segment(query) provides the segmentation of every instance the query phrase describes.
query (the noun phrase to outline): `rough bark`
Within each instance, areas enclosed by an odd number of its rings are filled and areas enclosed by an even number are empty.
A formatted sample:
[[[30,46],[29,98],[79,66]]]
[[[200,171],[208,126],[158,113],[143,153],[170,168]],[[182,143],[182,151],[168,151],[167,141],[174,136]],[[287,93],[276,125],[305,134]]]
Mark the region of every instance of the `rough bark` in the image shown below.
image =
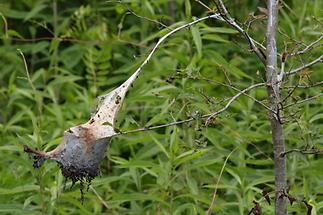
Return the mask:
[[[279,106],[280,102],[280,93],[278,77],[277,64],[277,57],[276,36],[278,17],[278,8],[279,0],[268,0],[267,6],[268,8],[268,17],[267,36],[267,51],[266,72],[266,76],[268,88],[268,93],[270,108],[274,111],[269,113],[270,117],[272,134],[272,140],[274,149],[275,179],[275,215],[283,215],[287,213],[286,204],[286,198],[284,194],[286,193],[287,182],[286,173],[286,165],[285,156],[281,156],[285,151],[285,147],[283,129],[280,118]]]

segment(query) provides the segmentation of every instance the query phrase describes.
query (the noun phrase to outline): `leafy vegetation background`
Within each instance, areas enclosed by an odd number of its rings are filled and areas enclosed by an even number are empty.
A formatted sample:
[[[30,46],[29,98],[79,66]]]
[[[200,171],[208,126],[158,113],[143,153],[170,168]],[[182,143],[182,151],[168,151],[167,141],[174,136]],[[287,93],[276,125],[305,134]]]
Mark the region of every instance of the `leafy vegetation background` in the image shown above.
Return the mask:
[[[271,205],[264,201],[261,192],[266,189],[273,198],[274,183],[273,158],[270,129],[266,110],[248,97],[241,97],[208,127],[200,120],[175,127],[120,136],[114,139],[101,166],[102,175],[94,180],[85,197],[84,205],[79,200],[80,194],[78,184],[71,188],[68,181],[64,191],[64,180],[55,162],[47,162],[39,169],[33,169],[31,160],[23,151],[23,143],[47,151],[59,144],[64,130],[87,120],[95,105],[95,99],[98,95],[110,91],[129,77],[159,38],[170,30],[163,25],[173,28],[207,14],[207,10],[195,1],[182,0],[126,1],[78,1],[48,0],[4,1],[0,2],[1,19],[0,80],[0,212],[10,214],[204,214],[210,205],[215,187],[226,157],[235,150],[229,158],[218,186],[214,214],[246,214],[254,205],[253,200],[260,201],[264,214],[273,214],[273,200]],[[219,21],[209,20],[180,32],[168,39],[156,53],[128,94],[118,119],[118,129],[124,131],[166,123],[216,111],[225,105],[225,100],[238,92],[227,85],[243,89],[252,84],[264,81],[264,68],[256,57],[252,54],[239,34]],[[282,2],[280,11],[279,52],[301,49],[322,35],[322,0],[287,0]],[[289,153],[287,159],[288,180],[291,194],[299,200],[305,199],[314,207],[312,214],[323,214],[322,156],[318,155],[304,155],[297,153]],[[322,148],[322,98],[310,102],[291,106],[285,110],[285,133],[287,149],[301,149]],[[234,0],[225,2],[232,16],[245,25],[252,15],[265,15],[259,7],[266,7],[266,1]],[[309,85],[322,80],[322,65],[318,65],[285,82],[285,86],[299,85]],[[296,89],[284,103],[288,104],[322,93],[320,87]],[[253,22],[248,32],[259,41],[265,42],[266,21],[261,19]],[[287,70],[317,57],[323,49],[317,48],[310,53],[287,61]],[[304,214],[306,209],[303,203],[297,202],[287,208],[291,214]],[[266,88],[250,90],[250,95],[266,103]],[[24,53],[30,75],[29,81],[22,58],[17,48]],[[288,88],[283,94],[288,96]]]

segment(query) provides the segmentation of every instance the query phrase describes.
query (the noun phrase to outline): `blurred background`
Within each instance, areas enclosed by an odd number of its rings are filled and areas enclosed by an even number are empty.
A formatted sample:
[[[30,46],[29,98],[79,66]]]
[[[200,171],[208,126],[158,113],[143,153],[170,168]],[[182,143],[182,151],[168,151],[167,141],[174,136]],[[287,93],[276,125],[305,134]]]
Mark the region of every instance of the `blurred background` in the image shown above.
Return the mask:
[[[114,138],[101,167],[101,175],[92,181],[83,204],[80,200],[79,183],[72,187],[68,181],[64,191],[64,179],[56,163],[47,161],[40,169],[34,169],[30,158],[23,151],[23,144],[46,151],[54,148],[60,143],[63,131],[70,127],[87,121],[96,104],[96,97],[115,88],[130,76],[147,55],[159,38],[174,28],[215,11],[214,1],[204,1],[206,8],[199,1],[179,0],[146,0],[112,1],[87,0],[79,1],[49,0],[0,0],[0,160],[0,213],[7,214],[204,214],[210,205],[217,181],[219,181],[213,214],[247,214],[254,205],[253,200],[260,201],[264,214],[273,214],[273,196],[274,184],[273,157],[270,128],[266,109],[248,97],[242,96],[225,112],[220,115],[206,128],[202,119],[178,126],[125,135]],[[122,131],[168,123],[217,111],[225,105],[228,99],[244,88],[256,83],[264,82],[264,67],[250,50],[243,37],[224,23],[216,20],[208,20],[193,27],[180,31],[165,41],[145,67],[141,76],[130,90],[118,118],[117,128]],[[287,150],[296,149],[322,149],[323,114],[321,97],[295,105],[299,101],[322,94],[322,86],[309,87],[322,81],[322,64],[317,65],[285,81],[283,95],[285,99],[284,124]],[[286,0],[281,2],[279,17],[278,52],[293,52],[302,49],[322,35],[322,0]],[[322,154],[306,155],[295,152],[287,155],[287,167],[290,192],[298,201],[288,208],[289,214],[305,214],[306,206],[300,202],[304,199],[313,206],[313,214],[323,214]],[[232,0],[225,3],[232,16],[260,43],[265,44],[266,18],[266,0]],[[318,57],[322,52],[322,48],[318,47],[305,54],[288,60],[286,70],[297,67]],[[265,87],[250,90],[249,95],[266,104],[267,93]],[[262,197],[262,191],[268,192],[272,199],[270,206]],[[226,164],[225,159],[235,149]],[[222,177],[219,171],[225,165]],[[27,62],[25,67],[22,54]]]

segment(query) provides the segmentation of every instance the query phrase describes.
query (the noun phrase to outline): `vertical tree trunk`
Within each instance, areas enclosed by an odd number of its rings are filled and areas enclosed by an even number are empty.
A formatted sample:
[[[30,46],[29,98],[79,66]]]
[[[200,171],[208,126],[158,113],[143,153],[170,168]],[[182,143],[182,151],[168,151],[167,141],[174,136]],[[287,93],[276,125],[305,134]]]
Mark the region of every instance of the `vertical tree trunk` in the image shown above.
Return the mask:
[[[285,215],[287,211],[286,206],[286,199],[284,195],[287,186],[286,171],[286,165],[285,156],[281,156],[282,153],[285,152],[285,146],[283,133],[283,129],[280,118],[279,110],[280,94],[280,90],[278,81],[277,60],[276,36],[278,17],[278,10],[279,0],[268,0],[267,6],[268,8],[268,12],[267,41],[267,53],[266,72],[266,76],[268,87],[268,91],[269,103],[271,108],[274,112],[270,112],[270,116],[272,133],[272,139],[274,151],[275,175],[275,215]]]

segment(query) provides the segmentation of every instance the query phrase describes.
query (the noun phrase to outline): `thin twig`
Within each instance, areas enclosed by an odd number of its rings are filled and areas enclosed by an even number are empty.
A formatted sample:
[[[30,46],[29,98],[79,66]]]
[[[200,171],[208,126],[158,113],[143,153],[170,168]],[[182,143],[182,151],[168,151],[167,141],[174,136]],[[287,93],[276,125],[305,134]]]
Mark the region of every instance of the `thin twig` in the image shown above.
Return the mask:
[[[310,154],[323,154],[323,149],[318,150],[314,150],[298,149],[293,149],[286,151],[282,153],[281,154],[282,157],[293,152],[297,152],[305,155]]]
[[[116,134],[112,136],[118,136],[127,134],[140,132],[154,130],[167,127],[178,125],[190,122],[196,120],[208,118],[209,121],[217,115],[225,111],[229,108],[233,101],[237,99],[240,96],[244,94],[248,91],[254,88],[262,86],[265,86],[265,83],[259,83],[250,86],[247,88],[241,91],[231,98],[223,108],[213,113],[207,114],[201,116],[195,117],[191,117],[187,119],[179,121],[177,121],[165,124],[154,126],[149,127],[145,127],[128,131],[116,133]]]
[[[137,77],[141,74],[142,70],[142,69],[149,61],[154,53],[158,48],[163,41],[170,36],[175,33],[181,30],[192,26],[200,22],[211,18],[220,19],[220,14],[211,14],[213,15],[206,16],[195,20],[191,22],[180,26],[172,30],[158,40],[158,41],[150,52],[146,58],[133,74],[133,75]],[[135,78],[133,81],[134,81],[137,79]]]
[[[292,91],[291,89],[287,96],[283,99],[282,100],[280,103],[283,104],[291,95],[292,97],[292,95],[297,88],[297,87],[299,84],[299,79],[298,82],[294,87],[293,89],[292,87]]]
[[[323,36],[322,34],[319,38],[304,48],[303,50],[292,53],[288,56],[292,57],[298,55],[300,55],[306,53],[308,51],[309,51],[314,48],[314,46],[320,42],[323,38]]]
[[[264,65],[266,64],[266,56],[261,49],[258,48],[255,43],[256,43],[254,39],[252,39],[246,31],[231,17],[226,8],[222,0],[214,0],[215,4],[216,4],[217,8],[225,22],[235,29],[243,35],[247,41],[251,50],[255,53]]]
[[[200,117],[192,117],[184,120],[178,121],[173,122],[161,125],[153,126],[149,127],[145,127],[137,129],[121,132],[115,134],[114,136],[118,136],[123,135],[134,133],[145,131],[156,130],[156,129],[168,127],[182,124],[196,120],[201,119],[206,117],[208,116],[202,116]]]
[[[289,104],[285,106],[284,107],[284,108],[288,108],[292,106],[300,104],[308,101],[313,100],[322,96],[323,96],[323,93],[320,93],[320,94],[310,97],[306,99],[295,102],[296,103]]]
[[[282,88],[288,88],[286,89],[293,88],[301,88],[305,89],[319,86],[323,84],[323,81],[318,81],[320,82],[317,82],[313,84],[307,86],[305,85],[291,86],[285,86]]]
[[[273,161],[273,159],[263,151],[255,144],[256,143],[251,142],[255,140],[251,140],[245,137],[239,132],[235,129],[220,121],[218,122],[222,127],[227,129],[235,135],[236,135],[237,139],[241,140],[241,141],[247,145],[252,145],[259,153],[263,155],[269,160]]]
[[[204,3],[203,2],[199,0],[196,0],[194,1],[198,3],[209,11],[214,11]]]
[[[318,63],[323,62],[323,55],[321,55],[321,56],[314,60],[309,63],[306,64],[300,67],[290,71],[291,72],[285,73],[285,76],[288,76],[296,74],[314,65]]]
[[[243,92],[243,94],[254,101],[262,106],[266,109],[270,111],[274,111],[269,108],[271,107],[269,107],[259,100],[253,97],[248,94]],[[228,85],[226,86],[234,90],[239,91],[239,89],[231,85]]]
[[[215,116],[224,111],[231,105],[231,103],[241,95],[250,90],[257,87],[266,85],[266,83],[260,83],[252,85],[245,89],[241,91],[231,98],[228,102],[225,107],[224,107],[220,110],[212,114],[210,114],[210,115],[206,121],[206,124],[210,123],[211,121],[214,117]]]
[[[51,35],[55,38],[55,33],[48,27],[47,27],[46,23],[37,22],[36,20],[29,20],[27,21],[37,25],[38,26],[39,26],[45,30]]]
[[[165,28],[169,28],[168,26],[159,21],[143,16],[136,13],[131,9],[128,5],[121,1],[106,1],[109,3],[118,3],[122,5],[122,6],[128,10],[128,12],[139,18],[149,21],[162,26]]]
[[[213,209],[215,201],[217,191],[219,183],[223,173],[228,160],[233,153],[239,148],[237,147],[233,149],[226,158],[223,165],[222,166],[220,173],[218,177],[218,180],[217,180],[213,194],[211,203],[206,213],[208,215],[210,214],[212,209]]]
[[[219,82],[215,81],[214,80],[202,77],[193,77],[190,79],[195,79],[202,80],[213,83],[214,84],[218,84],[232,89],[236,91],[240,92],[240,90],[232,85]],[[259,100],[254,97],[253,97],[248,94],[244,92],[243,94],[254,101],[262,106],[266,109],[270,111],[272,111],[268,106]]]

